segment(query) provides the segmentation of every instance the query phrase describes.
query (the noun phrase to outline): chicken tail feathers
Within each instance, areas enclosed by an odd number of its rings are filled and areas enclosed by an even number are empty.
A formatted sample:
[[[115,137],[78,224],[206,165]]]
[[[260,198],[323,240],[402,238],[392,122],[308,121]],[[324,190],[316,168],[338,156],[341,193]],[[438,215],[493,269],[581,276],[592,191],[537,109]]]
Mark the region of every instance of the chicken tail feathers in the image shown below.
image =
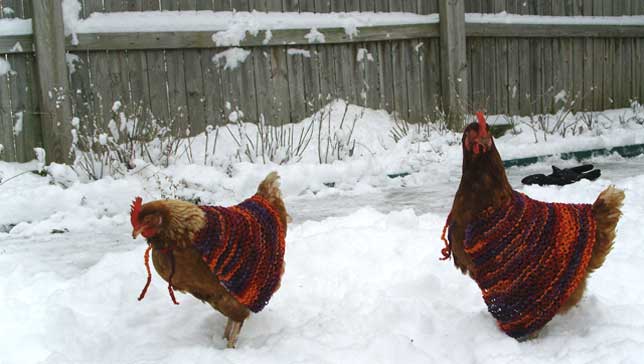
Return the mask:
[[[616,227],[619,220],[622,215],[621,209],[625,195],[623,191],[618,189],[611,185],[600,194],[592,207],[592,213],[596,222],[596,242],[592,254],[588,269],[588,274],[602,266],[607,256],[612,249],[616,234]]]
[[[280,188],[280,176],[274,171],[269,173],[265,179],[260,183],[258,187],[257,194],[265,198],[270,202],[273,207],[277,209],[282,220],[284,227],[291,219],[287,212],[282,198],[282,194]]]

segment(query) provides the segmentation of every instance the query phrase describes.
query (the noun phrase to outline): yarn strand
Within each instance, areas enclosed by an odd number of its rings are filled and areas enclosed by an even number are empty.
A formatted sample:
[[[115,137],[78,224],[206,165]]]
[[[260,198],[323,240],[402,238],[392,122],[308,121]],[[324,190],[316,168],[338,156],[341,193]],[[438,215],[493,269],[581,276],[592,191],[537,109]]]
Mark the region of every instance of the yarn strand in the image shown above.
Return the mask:
[[[168,281],[168,289],[170,296],[172,300],[175,305],[179,305],[179,304],[176,299],[175,296],[172,283],[172,279],[174,275],[175,271],[175,260],[174,255],[172,250],[169,251],[171,263],[171,272]]]
[[[439,260],[444,261],[450,259],[451,255],[451,245],[449,241],[447,240],[446,235],[449,225],[451,221],[451,211],[446,220],[446,222],[443,228],[441,236],[441,240],[444,242],[445,246],[442,250],[441,248],[441,253],[443,257],[439,258]]]
[[[138,301],[141,301],[145,296],[150,285],[151,281],[151,272],[149,264],[149,260],[150,252],[152,248],[149,244],[148,247],[145,252],[144,255],[144,262],[147,273],[147,281],[138,298]]]

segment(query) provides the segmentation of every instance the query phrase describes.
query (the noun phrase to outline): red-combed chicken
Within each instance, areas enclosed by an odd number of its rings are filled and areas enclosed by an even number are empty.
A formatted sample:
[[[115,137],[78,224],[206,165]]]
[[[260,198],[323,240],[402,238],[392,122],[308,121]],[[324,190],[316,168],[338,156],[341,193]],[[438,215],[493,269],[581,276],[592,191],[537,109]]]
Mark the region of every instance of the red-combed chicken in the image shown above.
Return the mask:
[[[478,113],[478,123],[473,123],[466,127],[462,140],[463,156],[462,178],[443,232],[443,239],[446,245],[442,252],[444,260],[453,255],[455,266],[472,277],[480,288],[489,311],[496,319],[501,330],[519,340],[531,338],[558,313],[564,313],[579,302],[583,294],[589,274],[601,266],[612,247],[624,197],[624,192],[611,186],[602,192],[593,204],[546,203],[534,200],[512,189],[507,179],[503,164],[483,115]],[[444,238],[448,228],[448,240]]]
[[[179,200],[160,200],[143,204],[140,197],[135,200],[131,212],[132,233],[133,239],[140,235],[146,238],[149,245],[144,257],[149,278],[138,300],[144,297],[151,280],[148,256],[151,250],[153,264],[159,275],[168,282],[169,293],[174,303],[178,304],[174,296],[173,289],[189,293],[211,306],[229,319],[224,334],[229,347],[234,347],[242,324],[252,311],[256,313],[262,310],[279,286],[284,269],[285,237],[288,217],[279,187],[279,177],[274,171],[260,184],[255,195],[233,207],[201,206]]]

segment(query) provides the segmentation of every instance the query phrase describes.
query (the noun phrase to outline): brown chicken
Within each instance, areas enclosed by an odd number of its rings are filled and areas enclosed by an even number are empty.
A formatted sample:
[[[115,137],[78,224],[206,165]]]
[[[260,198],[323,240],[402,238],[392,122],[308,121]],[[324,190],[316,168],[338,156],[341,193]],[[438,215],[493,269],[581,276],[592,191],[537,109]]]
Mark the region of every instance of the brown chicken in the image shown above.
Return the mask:
[[[624,192],[611,186],[602,192],[593,204],[576,204],[546,203],[534,200],[512,189],[507,179],[503,164],[483,115],[478,113],[478,122],[467,125],[462,139],[463,157],[462,178],[442,236],[446,246],[443,250],[443,260],[453,255],[455,266],[465,274],[469,273],[479,286],[490,313],[496,318],[499,326],[505,333],[519,340],[535,337],[543,326],[557,313],[564,313],[579,302],[583,294],[589,274],[601,266],[612,247],[616,234],[616,226],[621,215],[620,209],[624,198]],[[448,229],[448,241],[444,236]]]
[[[234,347],[243,322],[251,312],[258,312],[266,305],[273,294],[279,287],[284,268],[284,257],[285,239],[288,217],[279,187],[279,177],[274,171],[260,184],[256,194],[238,205],[230,207],[198,206],[188,202],[173,200],[161,200],[142,204],[141,198],[137,198],[132,207],[131,216],[133,239],[140,235],[146,238],[149,245],[145,255],[148,280],[139,300],[143,298],[150,283],[151,277],[148,262],[150,250],[155,269],[162,278],[168,282],[168,288],[173,302],[177,304],[173,289],[188,293],[208,304],[228,318],[224,334],[229,347]]]

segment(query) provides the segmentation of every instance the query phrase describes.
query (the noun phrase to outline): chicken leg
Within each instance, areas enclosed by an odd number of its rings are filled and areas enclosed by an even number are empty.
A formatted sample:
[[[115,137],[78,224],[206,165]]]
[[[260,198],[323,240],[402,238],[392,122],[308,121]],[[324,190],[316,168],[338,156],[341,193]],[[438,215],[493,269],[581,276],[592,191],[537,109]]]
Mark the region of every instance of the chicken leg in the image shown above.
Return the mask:
[[[225,332],[224,337],[227,341],[227,348],[235,348],[236,342],[242,326],[244,321],[238,322],[233,320],[229,318],[227,323]]]
[[[229,319],[228,320],[225,329],[223,337],[224,339],[229,340],[232,327],[233,320]]]

